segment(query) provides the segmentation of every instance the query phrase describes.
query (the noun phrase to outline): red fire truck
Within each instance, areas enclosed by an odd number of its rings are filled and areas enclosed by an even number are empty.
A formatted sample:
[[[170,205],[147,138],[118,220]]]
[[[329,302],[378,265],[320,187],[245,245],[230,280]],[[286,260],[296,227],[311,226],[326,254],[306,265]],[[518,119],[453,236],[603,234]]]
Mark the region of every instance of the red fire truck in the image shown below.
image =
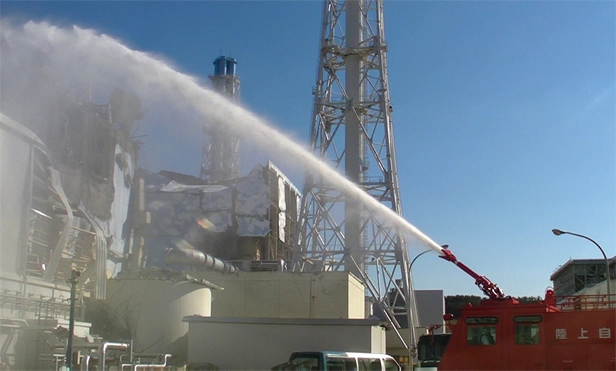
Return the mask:
[[[522,304],[513,298],[505,296],[498,287],[485,277],[477,274],[461,262],[448,250],[443,250],[442,258],[455,264],[474,278],[475,282],[488,297],[477,306],[468,305],[462,308],[456,324],[451,326],[451,335],[431,340],[429,335],[424,335],[418,343],[418,353],[422,364],[436,366],[440,370],[616,370],[616,301],[611,301],[607,295],[558,297],[550,290],[546,291],[545,299],[539,302]]]

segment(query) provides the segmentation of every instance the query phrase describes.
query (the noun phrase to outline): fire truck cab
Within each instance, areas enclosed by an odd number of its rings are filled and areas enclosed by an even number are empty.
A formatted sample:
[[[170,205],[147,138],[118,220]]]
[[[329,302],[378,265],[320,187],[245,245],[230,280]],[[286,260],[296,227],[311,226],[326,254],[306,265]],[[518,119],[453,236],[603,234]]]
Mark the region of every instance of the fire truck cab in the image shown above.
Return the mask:
[[[464,307],[438,364],[438,370],[550,370],[559,369],[616,370],[615,328],[616,310],[607,306],[601,297],[579,297],[563,298],[557,306],[555,297],[548,293],[545,300],[537,303],[522,304],[512,298],[502,300],[486,299],[477,307],[470,306]]]
[[[616,303],[607,295],[555,297],[553,290],[547,290],[544,301],[521,304],[515,299],[505,295],[499,287],[484,276],[478,274],[457,259],[450,250],[443,250],[441,258],[451,262],[474,278],[476,285],[489,297],[477,306],[468,305],[462,308],[460,316],[453,328],[452,333],[444,350],[431,352],[442,357],[434,360],[439,370],[616,370]]]

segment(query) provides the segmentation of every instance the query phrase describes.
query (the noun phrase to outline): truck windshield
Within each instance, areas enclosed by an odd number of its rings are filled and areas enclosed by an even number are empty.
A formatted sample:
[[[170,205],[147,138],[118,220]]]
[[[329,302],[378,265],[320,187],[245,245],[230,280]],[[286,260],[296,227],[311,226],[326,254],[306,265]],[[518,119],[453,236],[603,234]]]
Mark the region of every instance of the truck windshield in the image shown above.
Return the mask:
[[[322,368],[319,364],[319,356],[315,354],[304,354],[293,357],[289,362],[290,370],[306,370],[304,371],[318,370]]]

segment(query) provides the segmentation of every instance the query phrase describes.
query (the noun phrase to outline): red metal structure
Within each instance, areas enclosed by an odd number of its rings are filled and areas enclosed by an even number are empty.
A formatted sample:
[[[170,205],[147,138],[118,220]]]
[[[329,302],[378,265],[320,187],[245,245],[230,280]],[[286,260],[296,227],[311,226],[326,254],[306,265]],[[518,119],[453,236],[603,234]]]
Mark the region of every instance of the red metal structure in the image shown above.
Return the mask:
[[[438,370],[616,370],[616,310],[608,295],[556,297],[552,290],[548,290],[544,300],[534,303],[523,304],[510,297],[505,297],[502,291],[493,283],[485,277],[479,275],[463,264],[448,250],[443,250],[443,258],[452,262],[474,278],[478,286],[489,298],[481,302],[479,306],[473,306],[469,304],[461,309],[461,314],[455,325],[450,325],[453,332],[438,364]]]
[[[505,298],[504,294],[500,288],[495,284],[490,281],[487,277],[479,275],[464,264],[458,261],[451,251],[447,249],[441,250],[444,255],[438,256],[444,259],[453,263],[476,280],[475,283],[490,299],[498,300],[502,300]]]

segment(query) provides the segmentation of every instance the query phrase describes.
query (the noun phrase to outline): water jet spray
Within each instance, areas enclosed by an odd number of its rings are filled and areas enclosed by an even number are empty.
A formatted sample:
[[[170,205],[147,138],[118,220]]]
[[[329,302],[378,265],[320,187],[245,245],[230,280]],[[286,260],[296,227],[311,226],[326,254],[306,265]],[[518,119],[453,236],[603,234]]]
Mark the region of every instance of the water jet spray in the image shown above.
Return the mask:
[[[0,29],[2,39],[7,40],[13,54],[11,61],[18,63],[36,54],[48,73],[57,74],[59,81],[63,78],[73,87],[89,86],[101,89],[108,89],[120,85],[139,95],[144,102],[160,99],[172,104],[180,110],[194,110],[201,118],[216,122],[225,122],[224,129],[245,140],[254,142],[273,157],[285,157],[303,165],[327,179],[350,198],[359,202],[369,211],[385,219],[402,234],[415,239],[443,256],[442,247],[399,215],[366,193],[349,180],[301,146],[267,124],[253,113],[237,105],[216,93],[199,85],[197,79],[172,69],[169,65],[143,52],[131,50],[109,36],[97,34],[93,31],[75,27],[70,31],[43,23],[29,22],[19,29],[3,25]],[[42,87],[50,92],[58,86]]]

